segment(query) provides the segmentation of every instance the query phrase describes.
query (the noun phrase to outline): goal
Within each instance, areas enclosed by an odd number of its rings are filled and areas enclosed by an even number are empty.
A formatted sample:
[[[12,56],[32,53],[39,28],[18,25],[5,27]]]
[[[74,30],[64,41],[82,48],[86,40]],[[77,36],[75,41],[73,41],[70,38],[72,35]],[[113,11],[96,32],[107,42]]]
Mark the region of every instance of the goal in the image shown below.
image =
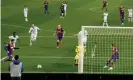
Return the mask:
[[[133,69],[132,71],[133,65],[133,31],[133,27],[111,27],[93,26],[82,26],[82,34],[80,36],[80,45],[82,46],[80,51],[79,62],[78,69],[78,73],[92,73],[104,74],[106,73],[111,74],[133,74]],[[108,60],[109,59],[111,58],[112,54],[112,48],[111,44],[113,44],[117,47],[119,54],[119,58],[113,65],[113,69],[114,70],[110,71],[106,68],[106,69],[103,68]],[[83,49],[83,45],[84,33],[85,29],[88,32],[86,50],[86,54],[84,55]]]

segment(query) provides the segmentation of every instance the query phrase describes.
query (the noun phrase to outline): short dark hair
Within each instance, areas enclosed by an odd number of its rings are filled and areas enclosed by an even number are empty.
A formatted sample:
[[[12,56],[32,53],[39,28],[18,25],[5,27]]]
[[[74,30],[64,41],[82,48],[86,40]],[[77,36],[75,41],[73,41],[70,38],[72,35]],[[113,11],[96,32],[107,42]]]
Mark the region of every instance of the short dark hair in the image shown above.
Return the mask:
[[[17,33],[15,32],[13,32],[13,35]]]
[[[19,59],[19,55],[15,55],[15,60],[18,60]]]
[[[112,44],[113,47],[116,47],[114,46],[116,45]]]

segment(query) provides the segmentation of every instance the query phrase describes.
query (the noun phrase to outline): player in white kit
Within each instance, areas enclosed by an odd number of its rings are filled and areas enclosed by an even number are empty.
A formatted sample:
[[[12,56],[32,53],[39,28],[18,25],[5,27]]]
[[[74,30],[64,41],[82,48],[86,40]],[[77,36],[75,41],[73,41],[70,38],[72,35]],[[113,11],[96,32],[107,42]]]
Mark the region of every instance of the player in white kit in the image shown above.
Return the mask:
[[[84,47],[86,47],[87,41],[88,32],[86,30],[82,31],[82,29],[78,34],[78,45],[81,45],[81,41],[83,36],[83,43]]]
[[[104,23],[103,21],[103,26],[105,26],[105,24],[108,28],[107,17],[108,19],[108,12],[106,10],[103,14],[103,19]]]
[[[19,36],[15,34],[17,33],[15,32],[14,31],[12,36],[9,36],[10,43],[13,38],[14,42],[14,48],[16,45],[17,39],[20,43]]]
[[[131,8],[129,8],[128,11],[128,20],[129,22],[133,22],[133,9]]]
[[[32,24],[30,29],[29,32],[31,34],[30,41],[30,47],[32,45],[32,41],[36,41],[38,32],[38,30],[40,30],[38,27],[33,24]]]
[[[64,6],[64,13],[66,17],[67,4],[66,0],[63,4]]]
[[[25,21],[28,22],[28,9],[25,5],[24,7],[24,13]]]

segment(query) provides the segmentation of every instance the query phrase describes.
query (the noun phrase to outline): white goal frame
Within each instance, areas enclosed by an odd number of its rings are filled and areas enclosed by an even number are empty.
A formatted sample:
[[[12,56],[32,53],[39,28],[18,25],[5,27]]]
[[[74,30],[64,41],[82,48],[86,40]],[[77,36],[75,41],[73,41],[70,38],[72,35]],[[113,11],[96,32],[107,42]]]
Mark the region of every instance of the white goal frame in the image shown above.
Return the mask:
[[[83,66],[84,68],[83,64],[84,66],[84,55],[83,42],[84,34],[83,33],[80,35],[81,37],[80,47],[81,46],[79,57],[79,62],[78,69],[78,73],[82,74],[84,70]],[[98,29],[103,28],[111,28],[116,29],[114,28],[119,29],[117,28],[122,29],[133,29],[133,27],[122,27],[112,26],[108,27],[98,26],[82,26],[81,29],[83,32],[85,29],[86,28],[100,28]]]

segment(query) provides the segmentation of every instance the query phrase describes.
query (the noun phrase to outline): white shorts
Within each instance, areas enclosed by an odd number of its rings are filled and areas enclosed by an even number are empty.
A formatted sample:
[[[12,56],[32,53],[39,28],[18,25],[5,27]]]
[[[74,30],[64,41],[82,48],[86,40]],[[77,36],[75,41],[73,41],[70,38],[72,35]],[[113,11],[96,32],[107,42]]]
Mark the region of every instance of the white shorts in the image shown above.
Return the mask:
[[[104,23],[107,23],[107,19],[104,19]]]
[[[132,15],[127,16],[130,18],[132,18],[133,16]]]
[[[26,13],[24,13],[24,17],[27,17],[29,15]]]
[[[75,57],[75,60],[79,59],[79,56],[77,54]]]
[[[31,34],[31,40],[34,40],[35,41],[37,37],[37,34]]]

